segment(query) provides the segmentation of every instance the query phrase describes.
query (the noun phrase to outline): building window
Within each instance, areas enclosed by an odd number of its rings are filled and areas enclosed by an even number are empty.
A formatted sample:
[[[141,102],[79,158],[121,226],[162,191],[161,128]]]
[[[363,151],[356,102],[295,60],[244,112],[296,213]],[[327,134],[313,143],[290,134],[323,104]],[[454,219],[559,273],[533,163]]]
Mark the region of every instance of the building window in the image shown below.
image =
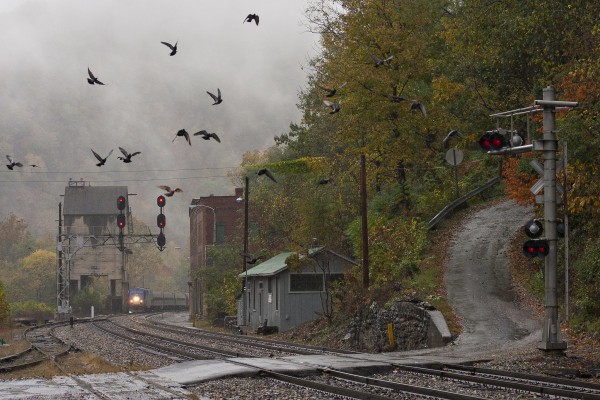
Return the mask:
[[[222,222],[217,222],[216,225],[216,244],[222,244],[225,240],[225,224]]]
[[[323,291],[323,274],[290,274],[290,292],[308,292]]]
[[[271,277],[268,277],[267,284],[267,293],[272,293],[272,281]]]

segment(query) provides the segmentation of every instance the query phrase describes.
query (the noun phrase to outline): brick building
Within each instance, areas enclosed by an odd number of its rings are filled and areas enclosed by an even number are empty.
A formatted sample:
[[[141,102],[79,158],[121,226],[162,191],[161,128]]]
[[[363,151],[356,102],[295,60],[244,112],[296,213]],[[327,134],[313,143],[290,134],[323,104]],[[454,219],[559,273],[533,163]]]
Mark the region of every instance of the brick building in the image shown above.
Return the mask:
[[[207,256],[207,247],[233,242],[238,239],[241,247],[242,243],[242,229],[244,206],[242,188],[236,188],[234,195],[226,196],[210,196],[193,199],[189,207],[190,229],[190,277],[197,276],[197,271],[211,264]],[[206,305],[203,299],[202,283],[196,278],[190,283],[190,315],[206,316]]]

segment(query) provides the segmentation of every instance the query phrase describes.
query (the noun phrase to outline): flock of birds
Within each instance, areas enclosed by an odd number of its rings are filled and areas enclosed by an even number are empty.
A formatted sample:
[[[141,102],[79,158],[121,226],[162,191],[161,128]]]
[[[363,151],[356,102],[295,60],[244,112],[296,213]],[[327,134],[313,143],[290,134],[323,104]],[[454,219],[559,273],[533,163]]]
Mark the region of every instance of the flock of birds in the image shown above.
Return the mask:
[[[370,55],[373,61],[373,65],[375,68],[384,67],[391,68],[390,62],[393,58],[393,54],[382,59],[372,53]],[[419,111],[423,116],[427,117],[427,112],[425,106],[418,100],[414,99],[410,101],[409,111]],[[324,87],[319,85],[319,88],[326,92],[325,97],[331,98],[337,95],[339,90],[343,88],[348,82],[345,82],[333,88]],[[330,109],[329,115],[338,113],[341,109],[340,103],[335,101],[328,100],[323,100],[323,104]],[[400,94],[393,93],[392,95],[384,94],[385,97],[390,99],[392,102],[399,103],[408,100]]]
[[[180,129],[175,135],[173,142],[179,137],[183,137],[191,147],[191,136],[199,136],[206,141],[213,140],[220,143],[222,139],[214,132],[209,132],[206,130],[201,130],[196,132],[191,135],[184,129]],[[131,163],[134,156],[141,154],[141,151],[130,152],[122,147],[117,147],[123,155],[116,157],[124,163]],[[97,161],[95,165],[98,167],[104,166],[113,152],[112,148],[105,157],[101,156],[96,150],[90,149]],[[107,84],[103,82],[88,67],[87,74],[88,72],[87,82],[91,85],[98,85],[103,86]],[[224,101],[219,87],[215,94],[208,90],[207,93],[213,101],[212,105],[219,105]],[[159,188],[165,191],[165,196],[172,197],[175,193],[184,192],[181,188],[172,188],[166,185],[160,185]],[[5,155],[8,161],[7,168],[12,171],[16,167],[20,168],[23,167],[23,163],[13,160],[11,155]],[[175,56],[178,51],[178,41],[174,44],[164,41],[160,42],[171,50],[168,56]],[[258,27],[259,23],[259,15],[252,13],[244,18],[243,23],[248,22],[254,22]],[[267,169],[263,168],[257,172],[257,175],[264,175],[276,183],[275,177]],[[38,167],[34,164],[30,164],[31,167]]]

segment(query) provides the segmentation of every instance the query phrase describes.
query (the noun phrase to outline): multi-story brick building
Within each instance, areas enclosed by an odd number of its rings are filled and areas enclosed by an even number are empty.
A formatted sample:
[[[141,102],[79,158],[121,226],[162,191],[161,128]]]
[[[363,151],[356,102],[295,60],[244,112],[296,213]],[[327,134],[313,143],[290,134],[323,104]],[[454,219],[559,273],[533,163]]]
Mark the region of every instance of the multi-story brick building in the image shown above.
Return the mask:
[[[207,254],[208,247],[227,243],[232,243],[237,239],[242,248],[242,229],[244,206],[242,188],[235,188],[235,195],[225,196],[210,196],[193,199],[189,207],[190,229],[190,277],[198,277],[198,271],[210,264]],[[190,282],[190,316],[197,315],[202,316],[206,315],[206,305],[203,298],[202,282],[195,278]]]

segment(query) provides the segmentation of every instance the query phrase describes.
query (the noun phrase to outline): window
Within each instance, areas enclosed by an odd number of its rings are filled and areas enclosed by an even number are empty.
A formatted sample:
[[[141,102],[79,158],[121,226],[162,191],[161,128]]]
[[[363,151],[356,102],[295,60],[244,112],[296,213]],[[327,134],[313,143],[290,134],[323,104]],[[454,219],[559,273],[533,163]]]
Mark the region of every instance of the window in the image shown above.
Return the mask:
[[[222,222],[217,222],[216,225],[216,244],[222,244],[225,240],[225,224]]]
[[[323,274],[319,273],[320,274],[290,274],[290,292],[306,292],[323,291]]]
[[[268,277],[267,286],[267,293],[272,293],[272,281],[271,277]]]

